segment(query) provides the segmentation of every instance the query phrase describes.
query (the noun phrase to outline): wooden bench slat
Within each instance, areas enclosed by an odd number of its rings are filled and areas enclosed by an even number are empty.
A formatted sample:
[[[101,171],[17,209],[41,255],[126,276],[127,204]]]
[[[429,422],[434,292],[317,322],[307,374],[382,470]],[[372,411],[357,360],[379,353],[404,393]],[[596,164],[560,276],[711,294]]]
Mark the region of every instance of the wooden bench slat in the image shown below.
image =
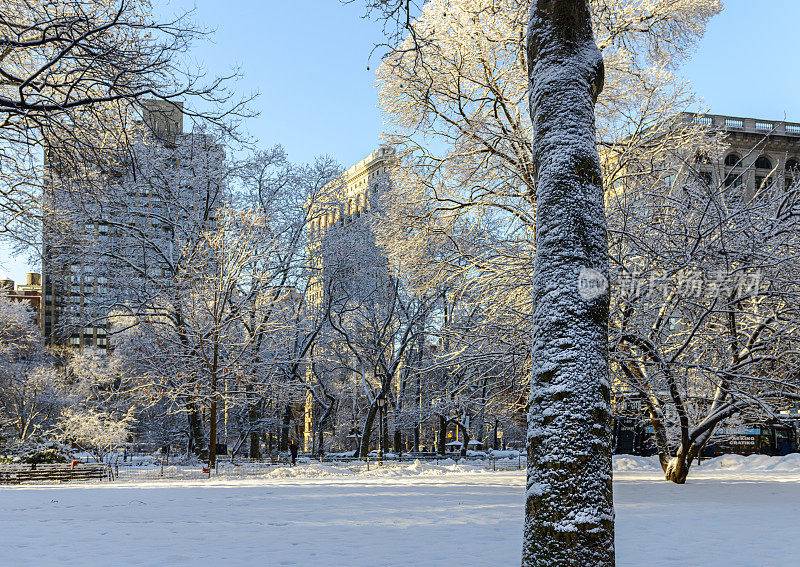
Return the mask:
[[[17,484],[28,481],[53,481],[64,482],[72,480],[101,480],[110,475],[108,465],[101,463],[80,463],[73,468],[71,464],[40,464],[34,465],[17,463],[0,465],[0,483],[11,484]]]

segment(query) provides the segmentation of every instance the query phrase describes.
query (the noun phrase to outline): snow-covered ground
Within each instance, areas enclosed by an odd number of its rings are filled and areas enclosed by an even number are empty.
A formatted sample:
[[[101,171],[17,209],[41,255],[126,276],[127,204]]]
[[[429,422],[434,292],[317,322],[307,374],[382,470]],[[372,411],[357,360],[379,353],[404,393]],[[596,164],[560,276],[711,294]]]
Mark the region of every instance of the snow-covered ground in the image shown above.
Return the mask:
[[[521,471],[491,472],[469,465],[431,465],[418,463],[356,473],[346,467],[311,464],[244,479],[213,478],[209,480],[50,486],[0,487],[0,565],[179,566],[187,565],[348,567],[435,566],[484,567],[519,564],[524,475]],[[654,458],[615,457],[615,502],[617,514],[617,566],[664,566],[747,567],[800,565],[800,454],[782,458],[729,456],[715,459],[693,470],[684,487],[664,482]]]

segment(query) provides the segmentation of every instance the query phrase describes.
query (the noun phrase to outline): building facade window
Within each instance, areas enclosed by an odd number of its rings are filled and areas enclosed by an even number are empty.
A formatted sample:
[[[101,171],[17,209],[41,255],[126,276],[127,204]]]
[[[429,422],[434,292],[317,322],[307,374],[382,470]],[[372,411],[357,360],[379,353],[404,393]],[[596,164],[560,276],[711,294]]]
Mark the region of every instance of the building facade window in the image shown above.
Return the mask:
[[[774,189],[777,184],[776,179],[772,176],[756,176],[755,181],[755,187],[757,191],[765,189]]]
[[[772,169],[772,163],[768,157],[762,155],[757,158],[755,163],[755,167],[759,169]]]
[[[742,185],[743,181],[742,176],[738,174],[731,173],[726,176],[725,181],[725,187],[738,187]]]
[[[726,156],[724,162],[725,166],[733,167],[738,166],[740,162],[740,158],[736,153],[731,153]]]

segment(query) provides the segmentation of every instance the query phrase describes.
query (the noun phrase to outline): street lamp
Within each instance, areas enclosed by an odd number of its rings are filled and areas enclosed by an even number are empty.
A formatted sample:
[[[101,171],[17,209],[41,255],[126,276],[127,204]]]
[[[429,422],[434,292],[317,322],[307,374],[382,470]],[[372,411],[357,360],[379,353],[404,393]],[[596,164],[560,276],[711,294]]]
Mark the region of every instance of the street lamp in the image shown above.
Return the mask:
[[[383,461],[383,439],[384,435],[383,428],[384,424],[383,419],[383,415],[386,399],[382,391],[376,400],[379,411],[379,445],[378,450],[379,462],[382,467]]]

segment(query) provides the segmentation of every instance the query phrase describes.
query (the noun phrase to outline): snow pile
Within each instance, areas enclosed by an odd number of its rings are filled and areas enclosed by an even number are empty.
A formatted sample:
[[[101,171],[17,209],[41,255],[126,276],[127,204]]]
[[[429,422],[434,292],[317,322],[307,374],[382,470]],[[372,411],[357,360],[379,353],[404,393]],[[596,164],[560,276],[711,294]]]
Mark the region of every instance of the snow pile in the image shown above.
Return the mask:
[[[421,476],[439,476],[451,474],[461,474],[487,472],[484,466],[473,465],[468,462],[463,462],[457,463],[451,459],[445,459],[436,464],[416,460],[409,466],[380,467],[371,469],[369,472],[362,473],[371,476],[396,478],[398,477]]]
[[[631,455],[613,455],[613,472],[662,472],[657,456],[646,457]]]
[[[368,471],[364,463],[354,463],[350,465],[321,464],[313,462],[292,467],[281,467],[265,473],[263,478],[282,479],[318,479],[355,476],[355,475],[371,477],[398,478],[420,476],[440,476],[450,474],[480,473],[487,470],[484,464],[473,465],[468,462],[457,463],[451,459],[440,460],[438,464],[426,463],[416,460],[409,464],[405,463],[387,462],[382,466],[377,463],[371,463]]]
[[[520,456],[520,452],[516,450],[489,450],[488,454],[490,458],[499,459],[518,459]]]
[[[761,472],[777,472],[800,473],[800,454],[795,453],[780,457],[774,457],[763,455],[754,455],[746,456],[731,454],[718,457],[705,462],[700,465],[703,472],[718,471],[728,471],[740,473]]]
[[[702,463],[694,463],[689,473],[689,478],[699,473],[721,472],[742,473],[750,473],[771,472],[800,474],[800,454],[796,453],[781,457],[762,455],[754,455],[746,456],[730,454],[703,461]],[[614,455],[613,460],[613,469],[615,473],[663,473],[657,456],[645,457],[630,455]]]
[[[264,474],[264,478],[283,479],[312,479],[338,477],[348,476],[356,474],[357,470],[334,465],[315,463],[311,463],[290,467],[279,467]]]
[[[471,457],[478,457],[485,458],[487,455],[487,453],[483,451],[469,450],[466,451],[466,456]]]

